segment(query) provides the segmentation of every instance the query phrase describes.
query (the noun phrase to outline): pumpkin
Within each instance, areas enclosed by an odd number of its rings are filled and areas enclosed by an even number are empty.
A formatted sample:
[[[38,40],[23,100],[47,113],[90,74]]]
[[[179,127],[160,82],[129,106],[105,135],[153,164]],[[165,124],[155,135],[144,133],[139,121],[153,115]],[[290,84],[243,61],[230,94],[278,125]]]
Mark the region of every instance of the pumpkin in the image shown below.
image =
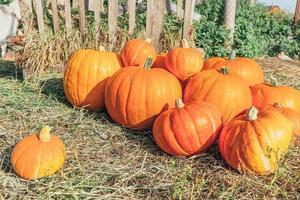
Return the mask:
[[[274,105],[265,107],[261,110],[272,110],[280,112],[282,114],[292,122],[293,126],[293,136],[297,136],[300,137],[300,114],[288,108],[283,107],[280,103],[275,103]]]
[[[179,156],[187,156],[202,152],[203,152],[212,144],[213,144],[218,136],[222,124],[221,119],[221,113],[216,107],[205,102],[192,102],[184,104],[180,98],[176,102],[176,108],[168,110],[159,115],[155,121],[153,127],[153,134],[156,144],[164,151],[169,154]]]
[[[279,86],[277,81],[275,78],[271,78],[271,84],[260,84],[253,87],[251,87],[251,89],[253,100],[253,105],[259,109],[270,105],[274,105],[275,103],[279,103],[284,107],[289,108],[299,113],[300,115],[300,92],[290,87],[284,86]]]
[[[204,64],[203,70],[212,69],[216,69],[218,70],[222,68],[222,67],[226,67],[230,70],[232,74],[236,74],[240,76],[246,81],[249,86],[253,86],[264,82],[264,74],[260,66],[253,60],[248,58],[240,57],[236,57],[235,55],[235,51],[233,51],[229,59],[221,58],[217,57],[213,58],[210,60],[208,59]]]
[[[36,179],[52,175],[57,171],[62,168],[65,160],[65,147],[61,139],[54,135],[50,134],[50,128],[46,125],[39,134],[32,134],[27,136],[17,143],[13,150],[11,154],[11,164],[16,173],[21,177],[28,180]]]
[[[271,110],[258,112],[258,111],[255,107],[251,107],[245,114],[234,119],[225,126],[220,134],[219,143],[219,148],[222,156],[227,163],[233,168],[241,172],[252,172],[261,175],[269,174],[275,171],[279,160],[287,150],[290,144],[292,136],[292,124],[285,116],[278,112]]]
[[[187,79],[197,73],[200,72],[203,66],[203,55],[197,49],[193,48],[189,48],[187,40],[183,40],[183,47],[181,48],[175,48],[170,51],[166,56],[165,61],[166,65],[166,69],[176,76],[179,79],[183,81]]]
[[[219,71],[215,70],[205,70],[190,78],[187,83],[184,90],[184,102],[200,101],[204,101],[210,103],[214,105],[221,111],[223,123],[227,122],[243,111],[251,106],[252,99],[250,89],[247,85],[242,78],[235,74],[230,73],[229,68],[222,68]]]
[[[67,98],[71,104],[77,107],[85,107],[91,110],[98,110],[104,106],[104,93],[107,82],[110,76],[112,75],[123,66],[121,59],[116,53],[110,52],[106,52],[103,47],[100,47],[100,51],[87,49],[85,50],[79,50],[74,53],[69,59],[67,63],[66,68],[64,75],[64,91]]]
[[[144,67],[145,68],[131,67],[123,68],[114,74],[108,82],[105,93],[105,102],[108,113],[115,122],[125,127],[141,131],[147,129],[151,128],[156,117],[162,112],[170,108],[175,108],[175,100],[182,97],[182,92],[180,84],[177,78],[167,71],[160,68],[151,68],[151,59],[149,58]]]
[[[158,55],[157,54],[156,60],[154,62],[152,67],[155,68],[161,68],[166,69],[165,60],[167,53],[162,53]]]
[[[151,58],[153,60],[157,59],[156,58],[156,52],[154,48],[151,44],[151,39],[142,40],[138,39],[134,39],[127,42],[122,50],[121,54],[124,65],[127,67],[129,66],[142,67],[145,65],[147,58]]]

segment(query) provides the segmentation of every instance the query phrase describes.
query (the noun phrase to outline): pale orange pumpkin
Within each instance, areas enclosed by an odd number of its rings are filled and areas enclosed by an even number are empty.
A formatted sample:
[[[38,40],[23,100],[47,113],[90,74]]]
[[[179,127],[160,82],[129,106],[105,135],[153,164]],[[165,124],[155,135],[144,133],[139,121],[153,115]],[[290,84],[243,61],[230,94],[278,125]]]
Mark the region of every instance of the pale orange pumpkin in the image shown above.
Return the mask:
[[[66,68],[64,75],[64,91],[67,98],[71,104],[77,107],[85,107],[91,110],[98,110],[104,106],[104,93],[107,82],[110,76],[111,76],[118,70],[123,66],[121,59],[116,53],[110,52],[106,52],[102,46],[99,51],[87,49],[83,50],[79,50],[74,53],[69,59],[67,63]]]
[[[162,53],[158,55],[157,55],[156,59],[153,64],[152,68],[161,68],[166,69],[165,59],[167,54],[168,53]]]
[[[233,168],[241,172],[251,172],[261,175],[273,173],[276,169],[279,161],[288,149],[292,136],[292,123],[283,115],[279,112],[271,110],[258,112],[258,111],[255,107],[251,107],[245,114],[234,119],[225,126],[220,134],[219,143],[219,148],[222,156],[227,163]]]
[[[21,177],[29,180],[36,179],[52,175],[60,169],[61,169],[64,163],[66,155],[65,147],[62,141],[57,136],[50,134],[50,128],[46,125],[39,134],[32,134],[27,136],[17,143],[13,150],[11,154],[11,164],[16,173]]]
[[[214,106],[208,103],[204,102],[192,102],[184,104],[180,98],[176,102],[176,108],[167,110],[158,116],[154,123],[153,128],[153,135],[155,140],[157,144],[161,149],[169,154],[173,155],[182,156],[187,156],[206,151],[209,146],[214,143],[219,134],[222,125],[221,118],[221,114],[219,110]]]

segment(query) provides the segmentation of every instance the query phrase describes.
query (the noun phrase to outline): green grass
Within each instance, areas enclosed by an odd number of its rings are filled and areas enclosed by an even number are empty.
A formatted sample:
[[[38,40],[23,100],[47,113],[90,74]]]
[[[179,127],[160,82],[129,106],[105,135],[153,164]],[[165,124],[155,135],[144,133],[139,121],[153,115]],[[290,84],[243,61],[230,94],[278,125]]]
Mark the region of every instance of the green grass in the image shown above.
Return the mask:
[[[67,101],[63,93],[61,73],[52,73],[41,76],[38,81],[28,83],[20,80],[21,74],[16,75],[16,71],[13,63],[0,63],[0,70],[0,198],[9,199],[82,199],[86,198],[109,199],[299,199],[300,193],[300,145],[291,147],[285,158],[274,175],[263,177],[251,175],[242,175],[231,169],[223,162],[216,146],[212,147],[206,154],[185,158],[177,158],[166,155],[158,149],[153,140],[150,132],[136,133],[123,129],[112,122],[105,111],[93,113],[80,109],[73,108]],[[17,177],[11,168],[9,161],[10,153],[14,145],[27,134],[38,131],[44,124],[52,127],[55,134],[62,138],[67,148],[67,159],[62,170],[50,177],[34,181],[27,181]],[[262,61],[268,75],[275,71],[281,83],[291,83],[299,87],[299,67],[299,63],[284,63],[272,60]],[[278,70],[288,65],[295,68],[287,75],[288,71]]]

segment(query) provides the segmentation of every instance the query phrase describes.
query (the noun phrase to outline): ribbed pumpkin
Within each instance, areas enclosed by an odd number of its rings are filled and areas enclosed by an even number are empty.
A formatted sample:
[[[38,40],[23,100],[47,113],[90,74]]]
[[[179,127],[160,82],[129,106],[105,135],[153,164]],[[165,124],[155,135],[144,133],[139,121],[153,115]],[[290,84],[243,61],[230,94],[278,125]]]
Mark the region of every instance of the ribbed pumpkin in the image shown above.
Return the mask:
[[[110,52],[106,52],[102,46],[100,51],[87,49],[85,50],[79,50],[74,53],[69,59],[67,63],[66,68],[64,75],[64,91],[67,98],[71,104],[77,107],[85,107],[91,110],[98,110],[104,106],[104,95],[106,84],[110,76],[111,76],[118,70],[123,66],[121,59],[116,53]]]
[[[273,110],[259,112],[255,107],[251,107],[246,114],[240,116],[234,119],[225,126],[220,134],[219,143],[219,148],[222,156],[227,163],[233,168],[241,172],[253,172],[262,175],[274,172],[278,164],[278,160],[282,157],[287,150],[290,144],[292,136],[292,124],[285,116],[278,112]]]
[[[144,68],[130,67],[123,68],[113,75],[107,85],[105,93],[105,102],[108,113],[115,122],[125,127],[137,130],[143,130],[151,128],[157,115],[166,110],[175,107],[175,100],[182,97],[182,92],[180,84],[177,78],[165,70],[160,68],[151,69],[151,59],[148,59]]]
[[[161,68],[166,69],[165,60],[167,53],[162,53],[158,55],[157,55],[156,59],[153,64],[152,68]]]
[[[175,48],[170,51],[166,56],[165,61],[167,70],[174,74],[177,78],[184,81],[185,80],[197,73],[200,72],[203,66],[204,61],[203,60],[203,55],[197,49],[193,48],[189,48],[187,40],[183,40],[183,47],[181,48]]]
[[[56,136],[50,134],[50,128],[46,125],[39,134],[32,134],[27,136],[17,143],[13,150],[11,154],[11,164],[16,173],[21,177],[29,180],[41,178],[47,176],[53,175],[57,171],[62,168],[65,158],[65,147],[62,141]]]
[[[293,126],[293,136],[297,136],[300,137],[300,114],[288,108],[283,107],[280,103],[275,103],[274,105],[265,107],[261,110],[272,110],[277,111],[281,113],[292,122]]]
[[[251,106],[252,99],[251,98],[251,93],[249,88],[242,78],[235,74],[231,74],[228,68],[223,68],[219,71],[215,70],[205,70],[190,78],[187,83],[184,90],[184,102],[190,102],[198,100],[203,101],[210,103],[214,105],[221,111],[223,123],[227,122],[243,111]]]
[[[227,67],[230,71],[232,74],[236,74],[242,77],[250,87],[264,82],[264,74],[260,66],[253,60],[248,58],[240,57],[235,57],[235,52],[234,50],[229,59],[221,58],[217,57],[206,60],[204,64],[203,70],[214,69],[218,70],[222,68],[223,67]]]
[[[176,108],[168,110],[159,115],[155,121],[153,127],[153,135],[156,142],[159,147],[164,151],[169,154],[179,156],[187,156],[202,152],[204,152],[210,145],[214,143],[218,135],[222,125],[221,118],[221,114],[216,107],[205,102],[191,102],[183,105],[182,99],[178,99],[176,102]]]
[[[147,58],[151,58],[153,60],[157,59],[156,58],[156,52],[154,48],[151,43],[151,39],[142,40],[140,39],[134,39],[127,42],[122,50],[121,54],[124,65],[127,67],[129,66],[142,67],[145,65]]]
[[[253,100],[253,105],[259,109],[270,105],[274,105],[276,103],[280,103],[281,106],[292,109],[300,114],[300,92],[290,87],[284,86],[279,86],[276,79],[275,78],[271,78],[271,84],[260,84],[253,87],[251,87],[251,89]]]

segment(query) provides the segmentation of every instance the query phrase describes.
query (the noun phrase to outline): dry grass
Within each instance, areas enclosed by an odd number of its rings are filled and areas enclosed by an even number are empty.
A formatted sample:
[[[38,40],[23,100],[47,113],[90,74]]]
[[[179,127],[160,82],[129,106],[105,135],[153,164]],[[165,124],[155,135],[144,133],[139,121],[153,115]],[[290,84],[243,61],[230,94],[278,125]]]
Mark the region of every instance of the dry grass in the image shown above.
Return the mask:
[[[300,140],[296,146],[292,146],[274,175],[263,177],[251,175],[242,175],[231,169],[223,162],[215,145],[205,154],[188,158],[177,158],[169,156],[160,151],[154,143],[150,132],[141,133],[137,134],[122,128],[111,122],[105,111],[95,113],[73,108],[68,104],[63,93],[61,74],[54,73],[41,76],[39,82],[29,83],[16,79],[15,70],[13,64],[1,63],[0,69],[0,198],[7,199],[290,199],[300,199]],[[52,177],[33,181],[25,181],[16,176],[10,166],[9,159],[12,147],[23,137],[33,131],[37,131],[45,124],[50,125],[55,133],[63,139],[67,147],[67,159],[63,169]],[[300,62],[282,62],[269,58],[260,61],[268,75],[273,74],[278,77],[281,83],[296,86],[300,89],[299,77],[300,69]]]

